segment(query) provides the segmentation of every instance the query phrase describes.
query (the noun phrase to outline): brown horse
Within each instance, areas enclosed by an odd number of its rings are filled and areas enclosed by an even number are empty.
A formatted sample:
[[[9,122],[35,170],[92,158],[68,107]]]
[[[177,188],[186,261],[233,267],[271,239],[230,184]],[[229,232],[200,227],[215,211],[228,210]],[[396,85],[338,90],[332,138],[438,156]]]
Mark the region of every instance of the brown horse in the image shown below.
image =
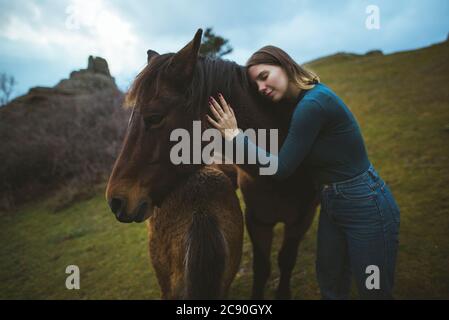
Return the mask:
[[[230,61],[199,56],[202,32],[201,28],[189,43],[177,53],[159,54],[152,50],[148,50],[148,63],[135,80],[127,96],[128,102],[134,106],[122,149],[111,174],[106,193],[107,199],[118,220],[124,222],[140,222],[151,216],[155,206],[160,206],[168,192],[181,181],[199,169],[202,165],[183,164],[175,166],[170,160],[170,151],[174,144],[170,139],[170,132],[176,128],[184,128],[192,134],[192,121],[201,120],[203,130],[211,128],[205,116],[209,112],[208,97],[221,92],[233,108],[240,128],[279,129],[279,146],[286,137],[294,105],[285,105],[283,112],[259,95],[248,78],[245,68]],[[276,294],[277,298],[290,298],[290,278],[296,259],[299,243],[311,224],[318,201],[312,181],[301,165],[292,176],[281,183],[275,181],[268,176],[261,176],[254,165],[243,164],[237,166],[238,174],[237,180],[246,204],[246,225],[253,247],[253,279],[252,298],[263,299],[265,285],[270,274],[270,256],[274,225],[279,222],[285,223],[283,243],[277,259],[280,269],[280,279]]]
[[[219,299],[226,298],[231,283],[237,273],[241,258],[243,239],[243,217],[232,181],[221,171],[207,166],[195,173],[169,193],[162,204],[161,208],[155,208],[153,215],[149,218],[149,243],[151,260],[159,282],[162,299]]]

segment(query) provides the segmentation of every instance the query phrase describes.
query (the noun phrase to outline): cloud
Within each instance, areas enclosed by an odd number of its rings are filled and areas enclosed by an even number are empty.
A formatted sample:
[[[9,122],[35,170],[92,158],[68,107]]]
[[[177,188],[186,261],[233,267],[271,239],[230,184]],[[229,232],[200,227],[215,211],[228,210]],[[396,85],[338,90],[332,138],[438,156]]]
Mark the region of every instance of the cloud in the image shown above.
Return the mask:
[[[15,75],[23,91],[33,85],[53,85],[63,77],[67,77],[70,71],[85,67],[89,55],[101,56],[107,59],[112,73],[121,87],[125,88],[146,62],[146,49],[152,49],[161,53],[177,51],[190,41],[198,28],[213,27],[216,33],[228,39],[234,51],[225,58],[244,64],[254,51],[267,44],[277,45],[285,50],[300,63],[340,51],[365,52],[372,49],[380,49],[387,52],[409,49],[427,45],[445,39],[449,30],[449,2],[444,0],[378,1],[364,0],[332,1],[290,0],[274,2],[266,0],[231,1],[171,0],[160,1],[84,0],[45,0],[35,1],[18,0],[9,2],[0,2],[0,70]],[[379,5],[381,17],[381,30],[369,30],[365,29],[366,7],[371,4]]]
[[[89,54],[100,54],[104,56],[110,61],[111,69],[114,73],[121,73],[128,67],[137,67],[139,44],[138,40],[133,31],[130,23],[122,19],[119,14],[104,1],[100,0],[83,1],[73,0],[66,7],[65,12],[58,12],[65,18],[52,25],[46,24],[46,15],[39,13],[31,23],[25,16],[10,16],[9,24],[0,30],[0,37],[39,49],[41,55],[52,58],[61,57],[70,60],[86,59]]]
[[[130,23],[122,18],[118,12],[104,1],[100,0],[87,1],[73,0],[62,7],[58,7],[56,12],[49,10],[43,10],[32,3],[27,3],[24,7],[24,12],[35,12],[31,20],[25,15],[19,13],[9,15],[7,24],[3,25],[0,30],[0,37],[4,42],[2,46],[6,49],[13,49],[2,54],[4,60],[13,55],[16,61],[30,59],[32,54],[34,60],[37,55],[42,63],[64,64],[74,66],[85,67],[89,55],[98,55],[106,58],[109,62],[111,73],[120,78],[128,77],[144,64],[142,57],[143,49]],[[59,19],[46,19],[55,14],[59,15]]]

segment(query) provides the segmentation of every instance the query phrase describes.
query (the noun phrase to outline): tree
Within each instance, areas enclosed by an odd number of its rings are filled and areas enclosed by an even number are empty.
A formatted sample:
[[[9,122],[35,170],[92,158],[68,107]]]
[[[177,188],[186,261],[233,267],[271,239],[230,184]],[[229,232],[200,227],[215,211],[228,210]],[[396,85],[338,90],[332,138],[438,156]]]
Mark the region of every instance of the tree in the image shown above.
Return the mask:
[[[4,73],[0,73],[0,107],[6,105],[10,100],[10,98],[16,84],[16,82],[13,76],[10,76]]]
[[[216,35],[212,32],[212,28],[206,28],[203,38],[201,47],[200,48],[200,54],[211,57],[215,58],[216,57],[221,57],[232,52],[233,48],[228,44],[228,40]]]

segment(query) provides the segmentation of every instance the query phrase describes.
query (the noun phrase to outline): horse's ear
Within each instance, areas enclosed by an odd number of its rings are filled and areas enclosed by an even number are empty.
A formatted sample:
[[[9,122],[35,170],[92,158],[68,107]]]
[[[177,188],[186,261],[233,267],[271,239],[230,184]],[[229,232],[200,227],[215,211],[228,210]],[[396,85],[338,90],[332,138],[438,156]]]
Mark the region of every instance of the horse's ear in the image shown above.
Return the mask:
[[[174,55],[172,59],[171,66],[171,71],[174,76],[179,79],[183,81],[190,81],[193,75],[193,72],[196,66],[199,51],[201,44],[202,33],[202,29],[198,29],[193,39],[183,48]]]
[[[156,51],[150,50],[148,50],[147,53],[147,63],[149,64],[151,59],[154,57],[159,55]]]

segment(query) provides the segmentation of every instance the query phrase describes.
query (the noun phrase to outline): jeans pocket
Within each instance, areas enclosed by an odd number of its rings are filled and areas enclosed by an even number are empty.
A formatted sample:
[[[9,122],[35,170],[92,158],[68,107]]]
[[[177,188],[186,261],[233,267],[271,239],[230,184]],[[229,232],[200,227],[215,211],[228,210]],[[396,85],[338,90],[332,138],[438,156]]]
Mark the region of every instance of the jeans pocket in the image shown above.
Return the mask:
[[[357,226],[363,228],[370,226],[374,228],[382,225],[384,221],[384,213],[380,208],[377,194],[361,197],[354,199],[347,199],[341,193],[332,195],[329,201],[327,210],[334,219],[343,225],[350,226]]]
[[[367,183],[363,182],[358,182],[360,183],[346,185],[338,187],[338,194],[343,198],[347,200],[356,201],[360,201],[371,200],[375,198],[376,193]]]

